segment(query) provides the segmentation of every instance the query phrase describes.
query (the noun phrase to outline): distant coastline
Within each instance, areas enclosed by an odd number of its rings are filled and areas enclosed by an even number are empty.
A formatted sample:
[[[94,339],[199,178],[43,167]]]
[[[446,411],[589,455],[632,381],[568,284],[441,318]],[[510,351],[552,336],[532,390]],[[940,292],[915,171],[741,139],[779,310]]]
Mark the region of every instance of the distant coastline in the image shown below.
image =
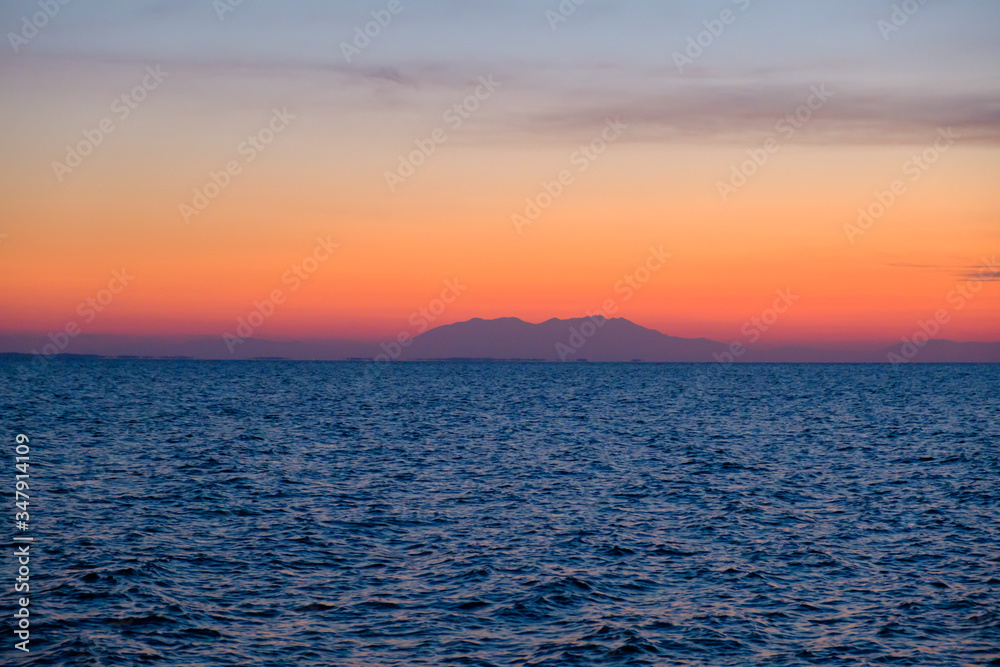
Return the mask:
[[[104,334],[82,334],[60,349],[44,334],[0,334],[0,357],[8,359],[29,358],[152,360],[335,361],[415,362],[420,361],[542,363],[547,362],[612,363],[1000,363],[1000,342],[960,342],[930,339],[919,346],[904,342],[895,345],[859,344],[829,347],[752,345],[736,342],[728,344],[704,338],[677,338],[621,318],[598,318],[552,319],[536,324],[515,318],[475,319],[439,326],[404,342],[351,340],[300,340],[282,341],[248,337],[231,352],[220,337],[204,336],[179,337],[131,336]]]

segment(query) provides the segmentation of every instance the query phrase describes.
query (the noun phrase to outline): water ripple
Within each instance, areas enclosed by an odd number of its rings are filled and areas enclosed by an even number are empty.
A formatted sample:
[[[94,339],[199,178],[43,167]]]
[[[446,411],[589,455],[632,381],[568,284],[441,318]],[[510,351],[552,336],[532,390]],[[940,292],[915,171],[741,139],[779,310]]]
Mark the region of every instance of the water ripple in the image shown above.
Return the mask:
[[[16,361],[0,361],[0,403],[7,423],[32,437],[32,517],[39,540],[32,570],[32,651],[22,664],[95,665],[936,665],[1000,664],[1000,366],[737,365],[704,378],[698,365],[398,364],[375,376],[364,363],[121,361],[60,360],[30,384],[21,381]]]

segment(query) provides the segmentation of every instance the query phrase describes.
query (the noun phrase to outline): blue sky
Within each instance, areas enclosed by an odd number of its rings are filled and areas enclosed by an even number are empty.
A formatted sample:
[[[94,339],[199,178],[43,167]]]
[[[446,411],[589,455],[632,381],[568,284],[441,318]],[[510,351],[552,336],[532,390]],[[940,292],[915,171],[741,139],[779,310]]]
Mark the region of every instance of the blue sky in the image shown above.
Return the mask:
[[[265,82],[297,80],[383,98],[388,104],[432,103],[488,71],[518,90],[506,113],[508,123],[529,130],[552,131],[545,119],[560,118],[562,128],[623,108],[648,125],[647,138],[715,130],[724,134],[775,116],[797,100],[809,85],[824,83],[837,88],[839,113],[813,132],[834,129],[831,140],[844,140],[843,130],[857,130],[869,142],[881,127],[887,140],[930,125],[958,124],[994,140],[1000,109],[1000,49],[996,49],[1000,3],[977,0],[928,1],[885,40],[877,22],[889,20],[897,3],[885,1],[797,2],[790,0],[716,0],[712,2],[607,2],[587,0],[553,30],[547,12],[559,11],[560,2],[453,0],[401,2],[402,12],[349,64],[339,46],[388,2],[245,1],[220,19],[211,0],[88,3],[73,0],[17,56],[6,48],[0,61],[6,69],[15,69],[34,56],[37,67],[72,69],[81,63],[158,62],[214,80],[230,78],[218,90],[219,95],[239,94]],[[726,9],[736,18],[682,74],[675,66],[673,56]],[[35,2],[6,2],[0,10],[0,25],[15,32],[22,17],[39,10]],[[310,93],[300,91],[297,96],[309,104]]]

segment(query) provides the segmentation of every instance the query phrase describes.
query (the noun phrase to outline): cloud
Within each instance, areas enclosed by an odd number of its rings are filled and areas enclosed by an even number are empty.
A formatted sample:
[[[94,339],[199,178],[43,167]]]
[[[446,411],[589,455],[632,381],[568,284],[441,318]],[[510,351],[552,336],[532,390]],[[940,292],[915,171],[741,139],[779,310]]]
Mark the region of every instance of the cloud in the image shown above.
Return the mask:
[[[766,84],[751,81],[722,83],[710,80],[676,82],[667,80],[640,92],[593,88],[562,93],[561,99],[547,100],[544,108],[531,109],[509,120],[513,129],[529,134],[554,135],[584,131],[600,125],[607,117],[620,116],[631,124],[628,141],[706,139],[748,141],[774,133],[776,124],[806,103],[814,86],[825,85],[834,95],[795,133],[795,141],[809,143],[922,144],[933,138],[938,128],[950,127],[960,135],[962,143],[997,143],[1000,139],[1000,93],[970,93],[947,95],[896,90],[871,91],[848,82],[813,82]]]
[[[1000,84],[992,74],[996,50],[990,27],[1000,11],[993,5],[957,2],[929,5],[903,36],[886,45],[874,23],[890,9],[855,0],[835,4],[791,3],[754,6],[683,76],[673,64],[671,53],[728,4],[636,3],[632,5],[596,0],[581,5],[568,23],[553,34],[544,15],[559,2],[444,0],[421,3],[409,0],[402,14],[352,63],[346,63],[338,45],[385,3],[378,1],[355,5],[304,0],[279,4],[245,2],[221,22],[209,2],[151,0],[116,3],[72,6],[33,44],[30,57],[58,68],[66,62],[160,62],[168,67],[221,80],[230,77],[280,83],[282,94],[310,97],[309,86],[344,92],[353,106],[366,100],[374,110],[397,109],[403,114],[421,102],[445,106],[480,75],[495,74],[506,86],[494,113],[484,113],[465,141],[564,141],[592,131],[617,115],[630,124],[626,142],[718,141],[752,143],[774,132],[776,123],[806,102],[811,85],[827,85],[836,95],[790,140],[818,144],[926,144],[940,126],[954,128],[963,143],[996,144],[1000,138]],[[20,10],[6,9],[7,24],[17,25]],[[8,53],[0,55],[4,65],[24,64]],[[227,82],[221,89],[230,97],[238,86]]]
[[[995,255],[992,260],[988,258],[984,258],[982,263],[978,265],[952,266],[929,264],[901,263],[890,263],[886,266],[904,268],[927,269],[944,273],[948,273],[961,280],[971,280],[991,282],[1000,282],[1000,265],[996,264]]]
[[[969,267],[965,270],[954,274],[958,277],[965,280],[975,280],[989,282],[1000,282],[1000,268],[983,263],[983,265],[975,267]]]

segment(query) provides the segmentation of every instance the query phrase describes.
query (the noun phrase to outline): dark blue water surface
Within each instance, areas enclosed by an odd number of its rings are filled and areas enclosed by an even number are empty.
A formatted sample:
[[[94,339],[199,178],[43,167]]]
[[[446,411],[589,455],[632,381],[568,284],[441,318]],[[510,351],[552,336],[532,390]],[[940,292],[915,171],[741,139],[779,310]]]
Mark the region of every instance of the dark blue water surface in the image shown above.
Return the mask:
[[[4,557],[5,629],[0,660],[12,664],[93,665],[1000,665],[1000,366],[731,365],[413,363],[376,371],[367,363],[227,362],[61,360],[35,367],[11,360],[0,362],[0,396],[9,494],[13,494],[13,437],[19,431],[31,437],[32,602],[31,654],[13,650],[13,547]]]

